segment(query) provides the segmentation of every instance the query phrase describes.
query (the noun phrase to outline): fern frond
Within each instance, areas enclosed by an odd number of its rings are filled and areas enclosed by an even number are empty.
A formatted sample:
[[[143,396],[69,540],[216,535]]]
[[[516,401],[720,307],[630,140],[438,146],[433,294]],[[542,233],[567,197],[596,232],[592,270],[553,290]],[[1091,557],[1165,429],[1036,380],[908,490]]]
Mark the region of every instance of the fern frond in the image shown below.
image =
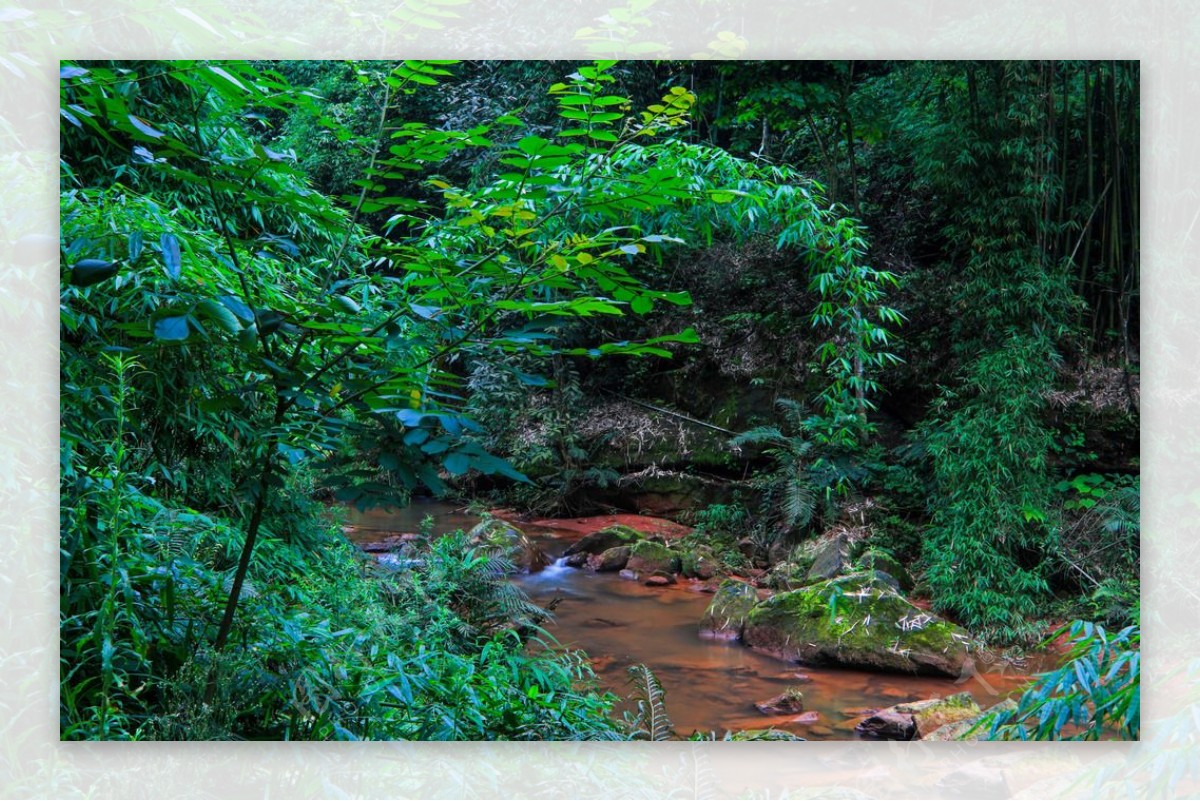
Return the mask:
[[[637,713],[632,722],[634,730],[632,735],[634,739],[644,739],[652,741],[666,741],[674,736],[674,727],[666,713],[665,702],[665,692],[657,678],[645,664],[638,664],[628,667],[630,683],[633,687],[630,698],[637,703]]]
[[[808,414],[808,410],[804,403],[789,398],[779,398],[776,402],[776,406],[780,411],[791,428],[800,431],[803,427],[803,422],[806,418]]]
[[[790,480],[786,479],[781,482],[781,510],[782,520],[787,528],[801,528],[807,525],[812,519],[815,508],[816,498],[812,485],[807,479],[807,475],[798,475]]]
[[[761,444],[765,443],[776,444],[785,443],[788,439],[778,428],[771,426],[761,426],[739,434],[730,441],[731,446],[736,447],[746,444]]]

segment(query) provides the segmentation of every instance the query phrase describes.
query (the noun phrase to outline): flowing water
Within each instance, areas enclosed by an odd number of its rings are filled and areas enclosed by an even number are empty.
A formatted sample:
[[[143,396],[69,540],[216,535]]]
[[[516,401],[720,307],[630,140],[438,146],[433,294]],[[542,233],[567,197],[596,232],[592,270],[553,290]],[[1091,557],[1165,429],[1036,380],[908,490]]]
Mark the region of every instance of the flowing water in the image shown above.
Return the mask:
[[[651,588],[611,573],[594,573],[553,563],[544,570],[514,579],[541,606],[560,599],[546,628],[564,645],[586,651],[603,683],[620,696],[628,692],[626,667],[640,662],[649,666],[665,688],[667,711],[679,735],[772,727],[791,731],[809,739],[857,739],[853,726],[864,710],[969,691],[983,708],[990,706],[1027,681],[1027,674],[995,665],[992,671],[962,680],[921,677],[799,665],[761,655],[738,644],[700,638],[697,626],[712,596],[700,591],[700,583],[681,579],[679,585]],[[417,531],[425,515],[434,517],[433,534],[473,527],[480,519],[446,503],[418,502],[404,509],[349,512],[350,537],[360,544],[381,539],[384,534]],[[540,520],[540,527],[521,526],[554,560],[586,530],[575,520],[557,527]],[[777,716],[761,715],[753,705],[795,686],[803,690],[806,712],[819,712],[816,723],[798,723],[796,714]]]

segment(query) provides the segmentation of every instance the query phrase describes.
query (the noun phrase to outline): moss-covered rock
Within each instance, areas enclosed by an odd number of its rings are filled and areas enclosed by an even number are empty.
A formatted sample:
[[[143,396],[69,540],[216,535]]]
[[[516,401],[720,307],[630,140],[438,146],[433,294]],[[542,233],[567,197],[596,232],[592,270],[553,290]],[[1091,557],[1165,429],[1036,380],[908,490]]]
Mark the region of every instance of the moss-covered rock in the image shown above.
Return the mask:
[[[565,550],[563,556],[568,557],[578,553],[599,554],[612,548],[624,545],[630,545],[643,539],[644,535],[635,529],[623,525],[617,524],[589,534],[572,544]]]
[[[963,692],[940,699],[935,699],[899,704],[893,707],[898,711],[912,714],[917,730],[918,736],[923,736],[943,726],[975,717],[981,713],[980,708],[971,693]]]
[[[803,692],[797,688],[789,688],[783,692],[769,699],[754,703],[755,708],[763,714],[772,715],[792,714],[804,711],[804,699]]]
[[[759,602],[758,594],[754,587],[744,582],[726,578],[721,584],[705,612],[700,625],[701,635],[721,639],[737,639],[741,636],[747,618],[752,610]]]
[[[771,568],[761,581],[762,585],[778,591],[789,591],[807,585],[806,576],[812,561],[790,559],[780,562]]]
[[[885,739],[898,740],[920,739],[945,726],[977,718],[982,714],[979,706],[968,691],[939,699],[931,699],[900,704],[880,710],[857,725],[856,731]]]
[[[846,531],[827,532],[816,540],[811,546],[812,563],[805,577],[807,584],[834,578],[850,571],[855,542]]]
[[[970,741],[983,739],[988,732],[990,727],[986,725],[979,725],[988,717],[997,712],[1016,709],[1017,705],[1016,701],[1011,698],[991,708],[966,718],[947,723],[920,736],[922,740],[937,741]]]
[[[856,566],[859,570],[870,571],[880,571],[894,577],[897,581],[901,590],[905,592],[910,592],[914,585],[911,575],[895,558],[885,551],[874,549],[869,549],[857,559]]]
[[[714,577],[720,570],[720,564],[711,549],[702,546],[694,550],[686,551],[681,555],[681,562],[680,571],[685,577],[706,580]]]
[[[623,545],[607,549],[599,554],[593,555],[588,559],[587,566],[598,572],[605,572],[618,571],[624,568],[628,562],[631,551],[630,546]]]
[[[774,596],[756,605],[748,614],[741,638],[751,648],[780,658],[814,664],[826,664],[909,673],[960,676],[975,645],[966,631],[922,610],[907,601],[881,573],[865,572],[833,579]]]
[[[631,546],[630,556],[627,564],[627,568],[639,573],[649,574],[659,571],[674,573],[680,572],[681,560],[679,555],[663,544],[648,540],[641,540]]]
[[[521,530],[502,520],[490,518],[479,523],[468,532],[468,540],[473,546],[504,555],[519,569],[529,572],[539,571],[550,563],[549,557]]]

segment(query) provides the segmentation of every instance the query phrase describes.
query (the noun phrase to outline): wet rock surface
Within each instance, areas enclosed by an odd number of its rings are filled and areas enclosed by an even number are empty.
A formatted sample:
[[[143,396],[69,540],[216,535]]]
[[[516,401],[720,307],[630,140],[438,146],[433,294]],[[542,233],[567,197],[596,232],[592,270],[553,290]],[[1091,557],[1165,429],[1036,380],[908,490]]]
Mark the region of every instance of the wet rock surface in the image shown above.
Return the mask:
[[[762,713],[770,715],[797,713],[804,711],[804,695],[798,688],[790,688],[784,692],[765,700],[757,702],[753,705]]]
[[[631,551],[629,546],[622,545],[605,550],[601,553],[590,556],[586,561],[587,567],[598,572],[618,571],[624,568],[628,562]]]
[[[746,621],[751,611],[759,602],[758,594],[754,587],[747,583],[731,579],[722,582],[705,612],[700,623],[700,631],[703,636],[724,639],[739,639],[742,635]]]
[[[505,521],[493,518],[482,521],[467,533],[469,544],[506,556],[519,570],[526,572],[535,572],[549,565],[551,561],[545,552],[519,528]]]
[[[882,739],[897,740],[909,740],[922,738],[946,726],[976,718],[981,715],[981,710],[970,693],[965,692],[938,699],[931,699],[895,705],[875,712],[856,726],[856,730],[862,734]]]
[[[750,647],[776,657],[815,665],[829,665],[957,677],[963,674],[975,645],[966,631],[913,605],[896,591],[892,578],[874,570],[837,578],[796,590],[779,593],[753,607],[746,617],[741,639]]]
[[[628,526],[617,524],[588,534],[569,546],[564,552],[562,556],[569,557],[579,553],[592,554],[599,554],[616,547],[630,545],[642,539],[643,535],[638,531]]]

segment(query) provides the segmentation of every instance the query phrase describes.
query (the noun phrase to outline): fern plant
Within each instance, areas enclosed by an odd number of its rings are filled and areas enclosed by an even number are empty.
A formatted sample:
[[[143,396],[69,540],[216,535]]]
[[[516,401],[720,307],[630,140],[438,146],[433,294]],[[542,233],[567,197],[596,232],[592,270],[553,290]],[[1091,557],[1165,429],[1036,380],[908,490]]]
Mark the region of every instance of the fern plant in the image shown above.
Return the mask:
[[[636,711],[632,717],[626,717],[630,733],[630,738],[635,740],[664,741],[672,739],[675,733],[673,724],[667,714],[665,703],[665,692],[656,676],[644,663],[630,666],[627,670],[632,688],[630,699],[636,703]]]
[[[762,426],[740,434],[731,441],[731,446],[759,445],[774,464],[770,471],[759,475],[756,481],[762,493],[762,514],[777,538],[803,531],[817,518],[828,519],[835,515],[838,504],[851,496],[871,472],[871,466],[862,460],[854,445],[828,436],[828,420],[820,415],[810,414],[802,404],[790,399],[779,399],[777,405],[783,419],[783,426]]]

